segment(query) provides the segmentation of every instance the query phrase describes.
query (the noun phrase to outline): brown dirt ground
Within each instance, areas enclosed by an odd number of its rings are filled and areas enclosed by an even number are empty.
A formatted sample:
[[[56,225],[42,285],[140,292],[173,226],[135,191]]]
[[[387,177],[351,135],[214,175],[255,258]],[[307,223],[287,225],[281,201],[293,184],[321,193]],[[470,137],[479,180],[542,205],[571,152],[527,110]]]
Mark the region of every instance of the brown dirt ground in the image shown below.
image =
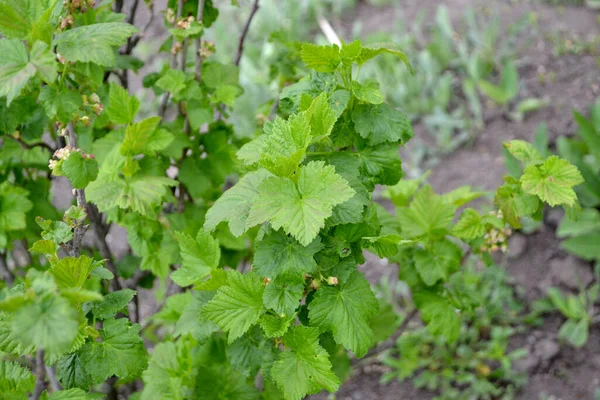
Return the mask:
[[[466,7],[489,7],[498,10],[503,22],[509,23],[530,12],[537,13],[541,33],[533,39],[533,44],[519,60],[523,97],[548,97],[550,106],[529,115],[520,123],[505,119],[494,109],[486,109],[486,127],[480,132],[472,145],[464,147],[443,158],[428,179],[437,191],[444,192],[465,184],[487,190],[495,189],[501,182],[501,177],[505,173],[502,142],[511,139],[532,140],[538,123],[546,121],[551,142],[561,135],[573,135],[576,128],[572,119],[572,109],[587,112],[587,108],[600,93],[600,73],[597,56],[589,55],[570,55],[556,56],[544,34],[563,31],[584,36],[600,34],[599,14],[584,7],[558,7],[529,2],[490,0],[407,0],[381,9],[362,2],[341,24],[350,33],[353,21],[361,21],[364,32],[380,31],[396,26],[400,14],[408,22],[421,10],[426,10],[427,17],[434,15],[437,5],[447,4],[452,19],[460,18]],[[600,333],[596,327],[591,332],[589,341],[583,349],[577,350],[562,345],[559,355],[549,364],[531,374],[527,384],[518,394],[517,399],[527,400],[540,399],[543,393],[557,400],[594,399],[594,393],[600,384]],[[551,258],[564,256],[552,227],[547,224],[537,232],[525,237],[525,250],[516,258],[509,261],[507,268],[516,284],[524,288],[525,299],[532,300],[542,295],[539,285],[548,274],[548,263]],[[337,394],[335,398],[357,400],[430,399],[433,394],[414,389],[409,382],[393,382],[387,385],[380,384],[381,366],[371,364],[358,368]],[[394,276],[396,268],[382,264],[377,260],[372,260],[361,268],[372,281],[383,275]],[[555,340],[561,320],[557,317],[548,319],[543,326],[536,329],[536,334]],[[556,74],[555,82],[542,84],[537,78],[541,68]],[[512,345],[516,348],[522,346],[528,334],[516,336]],[[425,131],[423,126],[415,125],[415,136],[423,135]],[[324,395],[314,396],[323,399]]]

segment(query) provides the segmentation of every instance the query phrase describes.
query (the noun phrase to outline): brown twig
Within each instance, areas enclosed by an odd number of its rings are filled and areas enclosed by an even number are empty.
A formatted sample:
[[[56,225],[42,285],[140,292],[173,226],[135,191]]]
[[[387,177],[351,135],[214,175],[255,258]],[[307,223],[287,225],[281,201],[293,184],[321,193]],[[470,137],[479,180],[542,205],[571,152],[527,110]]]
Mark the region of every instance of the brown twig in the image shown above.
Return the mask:
[[[115,0],[113,11],[117,13],[121,13],[124,5],[124,0]]]
[[[135,16],[139,2],[139,0],[134,0],[131,10],[128,16],[127,21],[128,23],[133,25],[135,20]]]
[[[30,144],[29,144],[25,142],[21,139],[13,136],[7,136],[7,137],[12,139],[21,145],[21,147],[25,148],[26,149],[31,149],[36,147],[40,147],[44,148],[48,150],[52,153],[54,153],[55,149],[54,150],[51,146],[44,142],[38,142]]]
[[[92,222],[94,231],[98,245],[98,249],[104,261],[106,268],[116,277],[110,281],[111,289],[113,291],[119,290],[123,288],[118,277],[118,272],[114,262],[114,258],[106,240],[106,236],[108,235],[108,227],[103,223],[101,214],[96,207],[92,205],[88,205],[87,211],[88,219]]]
[[[251,22],[259,8],[259,0],[254,0],[253,6],[251,10],[248,18],[244,26],[238,43],[238,47],[236,56],[234,60],[234,65],[238,66],[241,60],[242,55],[244,47],[244,44]]]
[[[38,400],[45,389],[45,373],[44,354],[44,350],[37,350],[36,357],[35,368],[35,372],[36,378],[34,392],[31,400]]]
[[[0,253],[0,273],[2,273],[2,277],[5,282],[9,284],[8,285],[12,286],[14,282],[14,275],[10,270],[7,263],[7,254],[5,253]]]

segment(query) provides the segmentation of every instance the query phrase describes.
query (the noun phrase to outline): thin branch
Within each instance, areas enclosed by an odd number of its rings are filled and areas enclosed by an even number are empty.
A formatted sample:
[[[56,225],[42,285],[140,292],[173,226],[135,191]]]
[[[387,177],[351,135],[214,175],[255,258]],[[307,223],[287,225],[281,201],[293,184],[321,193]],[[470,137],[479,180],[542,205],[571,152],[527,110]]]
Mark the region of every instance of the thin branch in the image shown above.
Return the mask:
[[[244,47],[244,44],[251,22],[259,8],[259,0],[255,0],[254,2],[248,18],[244,26],[238,43],[238,47],[236,56],[234,60],[234,65],[238,66],[241,60],[242,55]]]
[[[161,103],[159,110],[159,116],[163,119],[166,112],[170,98],[170,92],[166,92]],[[177,68],[177,56],[178,52],[173,50],[173,47],[171,51],[172,53],[170,62],[170,66],[173,70]],[[178,5],[176,17],[176,22],[181,18],[183,10],[183,6],[184,0],[179,0]],[[174,42],[173,46],[176,44]]]
[[[277,115],[277,112],[280,101],[280,95],[278,94],[270,110],[268,117],[269,120],[273,120]]]
[[[124,5],[124,0],[115,0],[113,11],[117,13],[121,13]]]
[[[44,350],[37,350],[36,356],[35,371],[36,378],[34,392],[31,400],[38,400],[45,389],[45,373],[44,354]]]
[[[13,285],[14,281],[14,275],[10,270],[7,263],[7,254],[5,253],[0,253],[0,272],[2,275],[2,279],[11,286]]]
[[[135,16],[139,2],[139,0],[134,0],[134,2],[130,12],[128,16],[127,21],[128,23],[133,25],[135,20]]]
[[[104,263],[106,267],[115,277],[110,283],[112,291],[120,290],[123,286],[119,280],[118,276],[118,272],[114,262],[114,257],[107,243],[106,238],[108,234],[108,229],[102,220],[102,216],[96,207],[92,205],[88,205],[87,212],[88,217],[93,226],[93,231],[96,237],[99,251],[101,256],[105,260]]]
[[[56,377],[56,371],[54,367],[45,366],[46,374],[50,382],[53,391],[57,391],[62,390],[62,388]]]
[[[202,76],[202,71],[203,57],[201,53],[201,37],[196,38],[196,46],[195,50],[196,52],[195,75],[196,80],[200,83]],[[197,16],[197,21],[203,24],[203,16],[205,0],[199,0]]]
[[[44,148],[48,150],[52,153],[54,153],[55,149],[54,150],[51,146],[44,142],[38,142],[30,144],[26,143],[22,139],[11,136],[5,136],[12,139],[20,144],[23,148],[27,149],[31,149],[36,147],[40,147]]]
[[[81,249],[82,240],[84,235],[87,230],[88,226],[81,223],[75,227],[71,247],[70,255],[74,257],[79,257]],[[87,213],[87,201],[86,201],[84,189],[75,189],[75,195],[78,207],[80,207]],[[67,126],[67,129],[69,141],[69,145],[74,148],[77,148],[77,143],[76,136],[73,124],[69,123]]]

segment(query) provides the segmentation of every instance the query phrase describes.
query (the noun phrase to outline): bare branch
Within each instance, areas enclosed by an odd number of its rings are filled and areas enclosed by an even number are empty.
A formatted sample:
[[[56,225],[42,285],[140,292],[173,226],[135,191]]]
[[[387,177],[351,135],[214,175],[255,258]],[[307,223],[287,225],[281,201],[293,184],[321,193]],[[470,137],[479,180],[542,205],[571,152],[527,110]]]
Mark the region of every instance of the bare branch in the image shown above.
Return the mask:
[[[134,2],[129,14],[127,20],[128,23],[133,25],[135,20],[135,16],[139,2],[139,0],[134,0]]]
[[[196,38],[196,45],[195,49],[196,53],[195,76],[196,79],[200,84],[202,76],[202,71],[203,57],[201,53],[201,37]],[[203,17],[205,0],[199,0],[197,16],[197,21],[203,24]]]
[[[33,392],[32,400],[38,400],[45,389],[45,373],[44,354],[44,350],[38,350],[36,354],[35,373],[36,377],[34,393]]]
[[[255,0],[254,2],[248,18],[243,28],[238,44],[238,48],[236,56],[234,60],[234,65],[238,66],[240,62],[242,55],[245,41],[251,22],[259,8],[259,0]]]
[[[23,148],[27,149],[31,149],[36,147],[40,147],[44,148],[48,150],[52,153],[54,153],[55,149],[51,147],[51,146],[44,142],[40,142],[29,144],[25,142],[21,139],[13,136],[5,136],[19,143]]]
[[[70,254],[73,257],[79,257],[81,249],[82,240],[84,235],[87,230],[88,226],[83,224],[84,223],[80,223],[75,227],[74,231]],[[88,214],[87,208],[88,209],[84,189],[75,189],[75,194],[77,205],[83,209]],[[70,147],[77,148],[77,143],[75,131],[72,123],[68,123],[67,127],[68,136]]]
[[[50,382],[53,391],[57,391],[62,390],[62,388],[56,377],[56,371],[54,367],[45,366],[46,374]]]
[[[166,92],[164,96],[161,104],[159,110],[159,115],[162,119],[166,113],[168,107],[168,103],[170,99],[170,92]],[[173,49],[172,50],[170,65],[171,69],[177,69],[177,56],[178,52]],[[176,20],[178,20],[182,17],[183,7],[184,0],[179,0],[177,9]]]

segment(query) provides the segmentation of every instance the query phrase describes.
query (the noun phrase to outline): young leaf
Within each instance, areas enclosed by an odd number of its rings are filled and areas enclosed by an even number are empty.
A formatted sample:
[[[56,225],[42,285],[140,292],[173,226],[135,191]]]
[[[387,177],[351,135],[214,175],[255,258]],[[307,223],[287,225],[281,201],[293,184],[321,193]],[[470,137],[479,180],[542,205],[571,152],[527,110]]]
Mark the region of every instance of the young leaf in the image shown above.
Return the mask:
[[[395,46],[390,44],[383,43],[381,44],[377,44],[362,48],[359,56],[354,60],[358,65],[362,65],[367,61],[381,54],[387,53],[399,58],[405,65],[412,75],[414,71],[410,62],[407,55],[402,51],[398,49],[394,49]]]
[[[402,226],[402,233],[407,238],[412,238],[427,235],[432,236],[445,234],[449,225],[453,219],[456,208],[454,205],[446,203],[440,196],[434,193],[432,187],[426,186],[419,191],[412,201],[409,207],[405,208],[399,208],[397,216]]]
[[[148,355],[143,340],[139,335],[140,328],[138,324],[131,325],[127,319],[106,319],[100,332],[101,342],[95,341],[85,344],[79,351],[82,363],[94,382],[99,383],[114,375],[123,379],[137,377],[147,366]]]
[[[52,393],[48,396],[47,400],[91,400],[100,399],[104,398],[104,395],[100,393],[88,393],[78,388],[74,388],[66,390],[60,390]]]
[[[136,291],[129,289],[123,289],[118,291],[112,292],[105,295],[102,301],[90,303],[90,309],[92,313],[96,318],[104,320],[114,317],[116,313],[125,308],[132,299],[136,295]]]
[[[379,311],[379,304],[370,287],[369,283],[359,272],[354,271],[346,281],[334,286],[320,286],[309,306],[309,314],[310,324],[322,330],[331,330],[335,340],[354,352],[357,357],[362,357],[373,343],[374,337],[368,321]]]
[[[111,83],[109,95],[109,104],[106,110],[111,121],[117,124],[127,124],[132,123],[138,111],[140,103],[137,97],[129,95],[126,89],[115,83]]]
[[[451,232],[456,236],[462,239],[470,240],[479,237],[483,236],[485,232],[485,225],[480,214],[475,209],[468,208],[463,211],[459,220]]]
[[[87,157],[84,158],[79,152],[75,151],[70,153],[69,157],[63,162],[61,167],[64,174],[69,180],[74,188],[79,189],[85,188],[88,184],[96,179],[98,175],[98,163],[95,159]]]
[[[561,205],[573,206],[575,204],[577,197],[572,187],[584,182],[582,177],[578,169],[567,161],[556,156],[551,156],[545,160],[543,164],[539,165],[532,165],[526,168],[521,179],[523,190],[527,193],[538,196],[542,200],[552,206]]]
[[[211,273],[212,270],[218,267],[221,254],[218,240],[214,239],[210,234],[201,229],[198,233],[195,239],[188,235],[177,231],[176,236],[181,253],[182,261],[182,267],[171,274],[171,279],[180,286],[183,287],[198,283]]]
[[[291,180],[287,178],[274,177],[268,178],[262,182],[259,188],[259,194],[251,208],[248,220],[249,227],[269,220],[274,229],[283,228],[285,232],[293,235],[299,242],[305,246],[312,242],[324,225],[325,219],[331,216],[333,207],[351,198],[355,193],[344,179],[335,173],[335,168],[320,161],[313,161],[300,168],[298,175],[297,185]]]
[[[66,123],[70,122],[83,104],[81,96],[76,91],[65,88],[58,90],[51,86],[45,86],[40,93],[39,100],[46,113],[49,118],[54,118],[56,117],[59,122]]]
[[[271,375],[276,384],[282,391],[286,400],[301,400],[305,395],[316,393],[323,389],[333,392],[339,388],[340,381],[333,372],[328,353],[319,344],[319,333],[317,329],[301,326],[296,326],[284,336],[284,341],[289,350],[282,353],[271,369]]]
[[[107,22],[90,25],[79,26],[72,29],[61,32],[55,38],[54,43],[57,47],[57,52],[68,61],[75,62],[90,62],[106,67],[113,67],[116,63],[114,48],[124,45],[127,39],[134,33],[138,31],[134,26],[125,23],[117,22]]]
[[[82,288],[91,273],[97,265],[90,257],[83,255],[77,258],[67,257],[63,258],[50,268],[50,272],[54,278],[59,288]]]
[[[513,140],[504,143],[504,146],[509,152],[512,155],[520,161],[526,166],[539,164],[543,162],[543,158],[540,152],[531,144],[527,142],[520,140]]]
[[[250,226],[247,222],[249,213],[252,206],[259,193],[258,189],[261,183],[267,178],[273,175],[262,168],[257,171],[250,172],[240,179],[237,184],[223,194],[208,211],[205,218],[204,229],[210,232],[214,230],[220,222],[227,221],[232,234],[237,237],[241,236]]]
[[[273,231],[256,244],[256,251],[253,264],[256,273],[261,276],[270,278],[274,280],[281,279],[286,282],[295,283],[301,283],[304,281],[303,274],[314,272],[317,268],[317,264],[314,258],[315,254],[322,249],[321,241],[318,237],[305,247],[295,239],[280,231]]]
[[[325,46],[320,46],[309,43],[302,43],[301,57],[306,66],[319,72],[334,72],[340,63],[340,50],[337,45]]]
[[[251,326],[257,323],[260,317],[264,313],[263,298],[264,286],[260,279],[256,274],[252,273],[241,274],[236,271],[232,271],[228,276],[228,281],[227,285],[220,288],[214,298],[203,307],[202,311],[202,315],[208,319],[216,323],[222,329],[229,332],[228,343],[232,343],[237,338],[242,336]]]

